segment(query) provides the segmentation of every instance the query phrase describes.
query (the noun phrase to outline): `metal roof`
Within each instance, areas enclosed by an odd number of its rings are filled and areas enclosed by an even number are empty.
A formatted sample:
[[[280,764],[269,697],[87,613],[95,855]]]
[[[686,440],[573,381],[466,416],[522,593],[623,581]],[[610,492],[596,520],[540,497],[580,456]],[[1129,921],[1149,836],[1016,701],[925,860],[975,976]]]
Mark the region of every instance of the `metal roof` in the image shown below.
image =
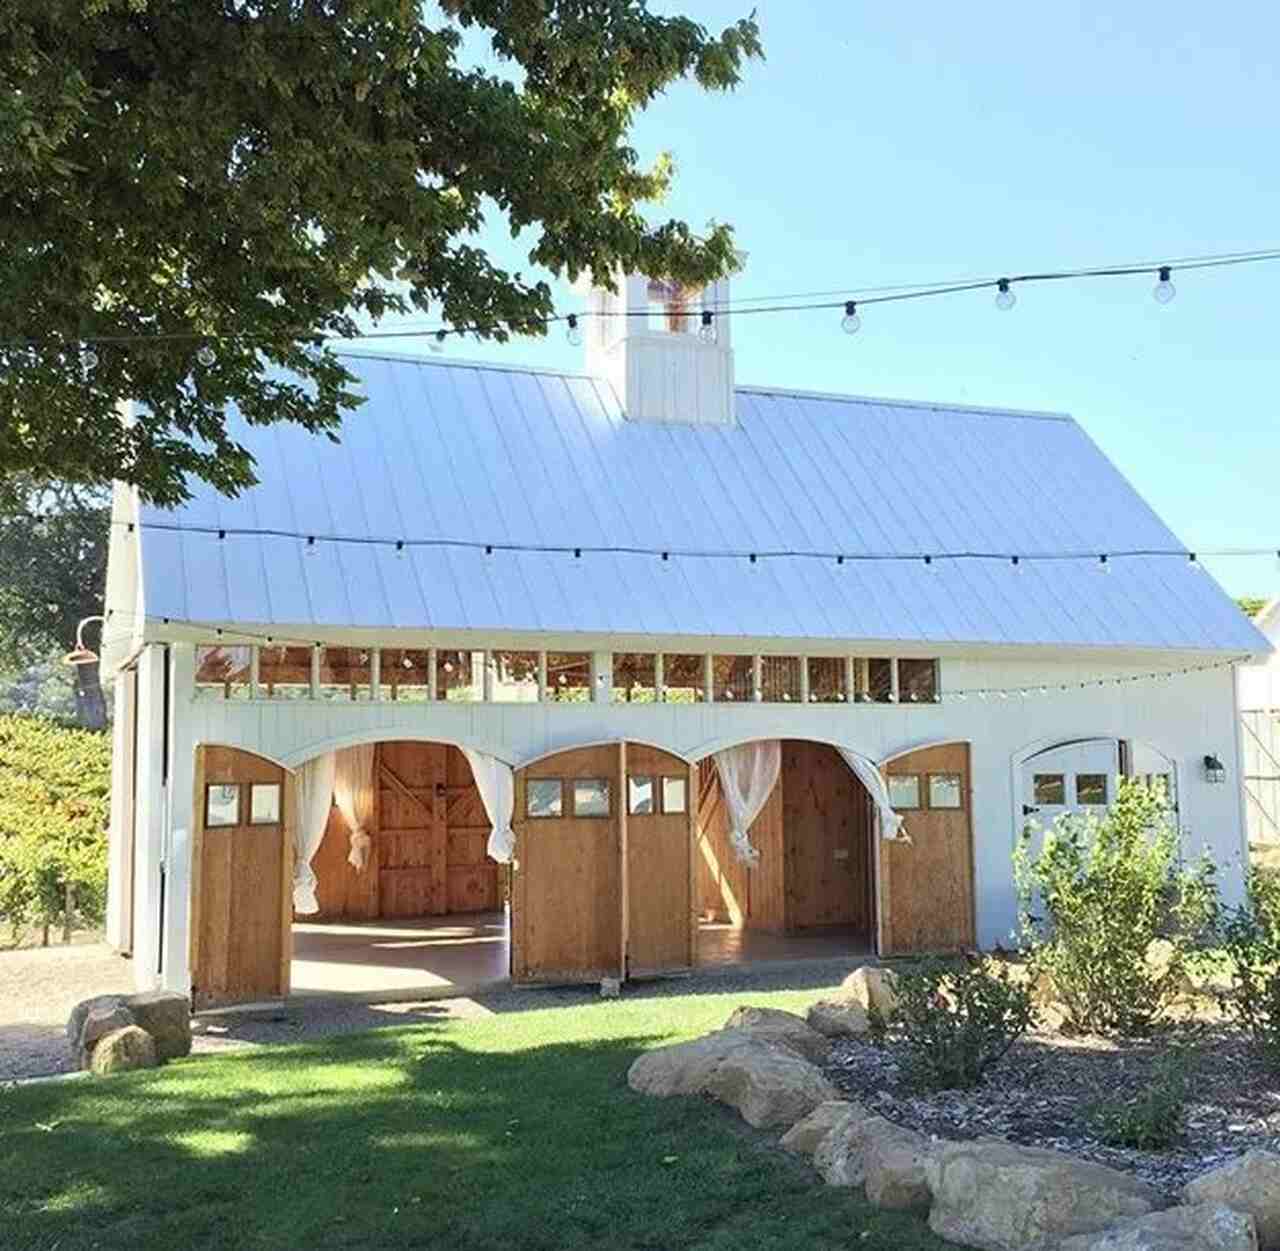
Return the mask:
[[[260,529],[373,538],[744,552],[786,550],[866,553],[1111,551],[1181,545],[1076,423],[1064,417],[739,387],[733,427],[629,423],[608,385],[585,376],[427,360],[349,355],[368,402],[345,420],[338,444],[287,423],[252,428],[233,412],[231,427],[256,458],[260,484],[231,500],[202,485],[180,510],[141,509],[142,578],[147,619],[287,627],[455,630],[1196,650],[1256,652],[1267,644],[1210,577],[1180,558],[1113,558],[1106,573],[1095,560],[1013,564],[1007,559],[924,562],[685,556],[478,551],[447,546],[395,548],[318,542],[312,554],[298,538],[162,532],[148,523]]]

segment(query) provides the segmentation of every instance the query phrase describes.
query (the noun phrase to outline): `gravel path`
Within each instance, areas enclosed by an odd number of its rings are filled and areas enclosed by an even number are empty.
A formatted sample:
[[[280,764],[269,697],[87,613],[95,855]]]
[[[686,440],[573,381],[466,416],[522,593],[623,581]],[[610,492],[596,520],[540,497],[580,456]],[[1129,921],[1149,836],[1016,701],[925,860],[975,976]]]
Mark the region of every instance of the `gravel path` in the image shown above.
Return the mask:
[[[101,944],[0,953],[0,1082],[70,1072],[75,1068],[63,1034],[66,1020],[74,1004],[95,994],[133,991],[131,964]],[[590,1002],[599,997],[595,986],[588,988],[502,989],[474,997],[366,1004],[343,998],[296,998],[277,1011],[207,1014],[194,1020],[194,1052],[203,1053],[306,1040],[386,1026],[483,1016]],[[627,999],[790,989],[833,988],[863,960],[825,960],[777,965],[731,967],[703,970],[692,976],[630,982],[623,992]]]

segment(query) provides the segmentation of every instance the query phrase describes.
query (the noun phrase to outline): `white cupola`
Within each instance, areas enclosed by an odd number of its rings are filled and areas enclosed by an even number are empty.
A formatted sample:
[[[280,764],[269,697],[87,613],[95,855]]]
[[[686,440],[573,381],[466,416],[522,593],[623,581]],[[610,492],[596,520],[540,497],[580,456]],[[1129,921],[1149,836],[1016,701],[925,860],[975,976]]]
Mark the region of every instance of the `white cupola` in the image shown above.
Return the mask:
[[[729,280],[724,278],[699,290],[640,275],[618,276],[616,294],[597,287],[589,288],[585,331],[587,371],[612,383],[628,420],[670,423],[726,425],[735,421],[733,356],[728,312]]]

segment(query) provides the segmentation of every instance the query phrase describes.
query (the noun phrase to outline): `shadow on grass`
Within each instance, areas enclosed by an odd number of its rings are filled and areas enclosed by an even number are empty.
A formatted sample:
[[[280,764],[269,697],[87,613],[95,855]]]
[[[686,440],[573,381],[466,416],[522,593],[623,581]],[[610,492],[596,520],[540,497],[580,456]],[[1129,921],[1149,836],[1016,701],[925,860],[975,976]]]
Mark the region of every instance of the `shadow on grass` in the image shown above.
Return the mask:
[[[28,1088],[0,1093],[0,1199],[6,1248],[283,1248],[437,1247],[454,1249],[680,1248],[940,1248],[918,1221],[873,1212],[847,1192],[818,1187],[810,1171],[716,1106],[694,1099],[654,1100],[635,1095],[624,1085],[627,1065],[654,1037],[633,1031],[589,1039],[547,1038],[545,1017],[538,1032],[519,1038],[508,1023],[479,1023],[466,1029],[389,1030],[236,1057],[193,1060],[96,1084]]]

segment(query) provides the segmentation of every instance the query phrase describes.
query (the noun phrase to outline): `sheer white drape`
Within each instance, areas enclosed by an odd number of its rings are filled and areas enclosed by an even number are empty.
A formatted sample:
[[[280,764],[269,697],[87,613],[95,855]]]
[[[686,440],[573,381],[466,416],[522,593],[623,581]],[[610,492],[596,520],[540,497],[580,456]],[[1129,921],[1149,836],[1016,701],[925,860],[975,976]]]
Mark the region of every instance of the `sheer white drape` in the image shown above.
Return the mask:
[[[298,799],[298,818],[295,824],[295,855],[293,879],[293,898],[295,911],[301,914],[311,914],[320,910],[316,894],[317,878],[310,864],[323,839],[333,799],[336,760],[333,753],[325,753],[301,765],[296,774],[296,784]]]
[[[515,849],[515,836],[511,826],[514,807],[514,775],[510,767],[491,755],[463,747],[464,752],[472,771],[473,777],[492,827],[487,846],[487,855],[499,864],[511,863]]]
[[[347,860],[357,872],[362,872],[367,864],[372,844],[367,828],[373,817],[375,798],[373,772],[375,749],[371,743],[342,749],[337,754],[334,798],[348,826],[350,846]]]
[[[877,830],[881,838],[891,841],[911,842],[903,826],[903,818],[893,809],[884,775],[873,761],[866,757],[845,748],[838,748],[842,757],[870,794],[875,808]]]
[[[749,866],[759,862],[760,853],[749,841],[749,828],[764,807],[779,777],[781,764],[780,742],[776,740],[761,740],[726,749],[713,754],[731,822],[730,842],[738,859]]]

